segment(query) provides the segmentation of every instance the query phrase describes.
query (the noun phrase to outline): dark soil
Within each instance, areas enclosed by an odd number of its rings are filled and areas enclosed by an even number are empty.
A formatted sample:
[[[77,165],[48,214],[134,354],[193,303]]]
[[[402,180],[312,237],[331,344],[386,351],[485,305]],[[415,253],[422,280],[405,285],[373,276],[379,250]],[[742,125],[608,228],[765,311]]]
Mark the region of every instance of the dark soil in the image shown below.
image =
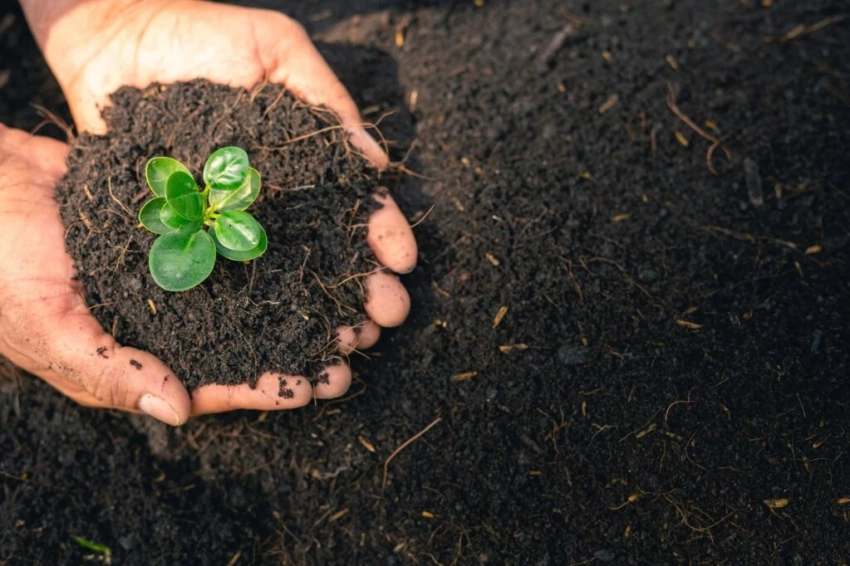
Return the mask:
[[[105,115],[110,132],[105,136],[81,135],[75,142],[68,171],[58,192],[67,229],[67,250],[76,261],[88,305],[103,326],[123,344],[150,351],[171,367],[191,390],[206,383],[254,383],[264,370],[321,379],[324,366],[337,360],[335,330],[341,324],[356,326],[362,323],[363,279],[378,266],[365,243],[366,221],[375,201],[370,196],[377,184],[376,177],[346,143],[344,134],[327,111],[308,107],[285,94],[282,87],[270,85],[252,92],[199,82],[119,91]],[[260,259],[248,263],[219,260],[211,277],[189,292],[168,293],[158,287],[148,272],[147,256],[156,235],[138,227],[138,209],[152,196],[143,177],[146,161],[160,154],[173,157],[199,173],[209,153],[225,145],[243,147],[263,180],[263,192],[251,210],[269,234],[269,249]]]
[[[325,52],[370,118],[395,110],[382,124],[398,159],[413,145],[408,166],[428,179],[405,178],[391,189],[414,221],[433,209],[418,229],[420,267],[404,279],[415,305],[406,325],[384,335],[376,351],[353,361],[358,378],[347,398],[283,414],[238,413],[194,420],[176,431],[138,417],[79,409],[33,378],[6,384],[0,400],[1,557],[9,563],[79,563],[86,552],[70,539],[75,534],[109,546],[121,564],[844,564],[850,554],[850,446],[848,317],[850,90],[850,21],[846,1],[807,2],[604,0],[585,2],[554,0],[421,3],[365,0],[273,3],[306,23]],[[710,172],[705,156],[712,145],[674,113],[667,101],[672,86],[674,107],[730,150],[715,149]],[[553,51],[551,42],[576,16],[583,24]]]

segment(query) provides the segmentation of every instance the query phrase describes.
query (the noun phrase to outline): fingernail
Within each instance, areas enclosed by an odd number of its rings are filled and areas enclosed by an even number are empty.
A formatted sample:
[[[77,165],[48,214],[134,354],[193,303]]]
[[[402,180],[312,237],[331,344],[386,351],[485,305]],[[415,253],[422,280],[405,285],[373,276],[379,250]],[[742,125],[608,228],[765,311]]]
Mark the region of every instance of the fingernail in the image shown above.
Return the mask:
[[[417,265],[417,263],[414,263],[412,267],[411,266],[408,270],[402,271],[397,272],[402,275],[406,275],[411,273],[416,269]]]
[[[145,394],[139,402],[139,409],[145,413],[167,424],[174,426],[179,425],[181,421],[177,413],[168,402],[151,394]]]

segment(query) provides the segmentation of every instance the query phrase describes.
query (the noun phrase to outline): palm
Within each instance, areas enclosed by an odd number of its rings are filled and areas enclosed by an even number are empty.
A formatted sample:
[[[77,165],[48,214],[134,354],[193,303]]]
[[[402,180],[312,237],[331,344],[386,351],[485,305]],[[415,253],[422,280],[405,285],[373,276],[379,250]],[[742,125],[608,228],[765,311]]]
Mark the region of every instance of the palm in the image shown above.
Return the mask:
[[[39,301],[48,304],[47,310],[52,317],[63,317],[74,311],[78,298],[71,285],[73,271],[72,260],[64,252],[64,230],[59,214],[59,207],[54,198],[54,188],[65,169],[66,145],[47,138],[26,136],[23,132],[3,129],[3,147],[15,152],[12,157],[5,160],[2,180],[5,190],[0,201],[0,242],[15,242],[14,246],[3,246],[0,250],[0,264],[4,265],[0,282],[0,303],[13,312],[30,303]],[[27,319],[26,324],[30,325],[37,321]]]
[[[83,404],[91,406],[123,406],[134,393],[122,377],[123,364],[133,357],[148,361],[149,355],[130,349],[121,349],[101,328],[90,314],[73,280],[74,272],[73,261],[64,251],[64,229],[55,195],[55,187],[66,170],[67,145],[51,139],[29,135],[20,131],[0,128],[0,149],[4,156],[1,183],[6,188],[0,199],[0,262],[5,267],[0,274],[0,304],[4,305],[0,318],[0,351],[18,365],[42,377],[62,392]],[[100,386],[99,377],[112,376],[110,387]],[[96,359],[91,355],[99,351],[104,354]]]

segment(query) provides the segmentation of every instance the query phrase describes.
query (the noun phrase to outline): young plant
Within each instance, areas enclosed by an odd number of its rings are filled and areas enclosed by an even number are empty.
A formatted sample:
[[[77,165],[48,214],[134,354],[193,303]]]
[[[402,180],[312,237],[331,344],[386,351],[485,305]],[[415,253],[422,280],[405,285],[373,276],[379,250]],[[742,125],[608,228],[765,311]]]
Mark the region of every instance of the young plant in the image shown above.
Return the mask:
[[[145,171],[147,184],[156,197],[144,204],[139,213],[139,220],[144,227],[159,236],[152,245],[149,255],[149,268],[154,281],[166,291],[182,291],[190,289],[204,281],[213,270],[217,254],[235,261],[249,261],[262,255],[267,249],[267,236],[262,226],[245,210],[259,196],[261,181],[259,173],[250,167],[247,153],[239,147],[224,147],[212,153],[206,162],[203,173],[205,188],[201,191],[189,170],[177,160],[167,157],[156,157],[147,162]]]
[[[103,545],[99,544],[79,536],[72,536],[73,540],[83,548],[85,549],[101,555],[104,564],[111,564],[111,549]]]

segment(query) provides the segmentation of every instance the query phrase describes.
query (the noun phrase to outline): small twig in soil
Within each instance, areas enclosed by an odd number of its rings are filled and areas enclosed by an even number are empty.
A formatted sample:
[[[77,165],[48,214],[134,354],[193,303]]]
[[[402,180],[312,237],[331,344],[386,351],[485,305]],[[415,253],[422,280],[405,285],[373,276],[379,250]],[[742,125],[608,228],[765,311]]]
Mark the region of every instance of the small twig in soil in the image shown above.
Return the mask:
[[[407,167],[401,163],[391,163],[395,170],[408,175],[415,178],[428,181],[432,181],[436,180],[436,178],[423,175],[412,170]]]
[[[314,271],[310,270],[308,271],[313,275],[321,289],[337,306],[340,315],[344,315],[346,309],[356,314],[357,310],[344,304],[331,294],[321,280],[317,274]]]
[[[406,151],[404,157],[400,161],[396,163],[392,163],[392,165],[401,167],[407,162],[418,143],[418,140],[414,139]]]
[[[645,287],[641,285],[627,272],[625,268],[615,261],[600,257],[587,258],[587,263],[594,262],[599,262],[612,265],[624,275],[624,281],[628,284],[634,286],[652,302],[658,305],[663,305],[662,301],[656,299]],[[592,273],[587,266],[584,258],[580,258],[583,267],[590,273]]]
[[[573,284],[575,290],[580,302],[584,301],[583,293],[577,279],[574,274],[572,270],[572,262],[569,260],[561,256],[559,256],[564,263],[566,267],[568,276],[571,280]]]
[[[640,498],[640,494],[633,494],[628,496],[627,500],[621,504],[614,507],[608,507],[609,510],[614,511],[621,509],[632,503],[636,502]]]
[[[689,390],[688,395],[686,400],[678,400],[671,403],[667,408],[664,415],[664,421],[667,425],[670,410],[675,406],[679,404],[686,404],[688,405],[692,403],[691,398],[691,392]]]
[[[333,125],[322,128],[313,132],[285,140],[281,146],[269,148],[275,150],[279,150],[287,145],[308,139],[327,132],[346,129],[343,125]]]
[[[709,525],[704,527],[700,526],[692,525],[689,520],[689,515],[697,513],[690,512],[685,508],[683,503],[677,501],[669,494],[666,493],[661,496],[673,506],[680,518],[683,525],[695,532],[703,534],[712,541],[714,540],[711,529],[735,514],[733,511],[729,513],[720,519],[716,521],[709,515],[695,506],[693,508],[695,511],[710,521],[714,521]]]
[[[359,390],[352,394],[347,396],[328,400],[323,403],[319,412],[312,420],[317,421],[323,416],[328,413],[328,408],[333,405],[346,403],[355,398],[365,393],[368,387],[360,380],[354,377],[354,381],[361,383],[364,386]]]
[[[809,26],[802,24],[795,27],[784,35],[777,37],[768,37],[764,40],[768,42],[774,41],[783,42],[788,42],[804,36],[812,34],[832,24],[841,22],[848,16],[845,14],[839,14],[827,18]]]
[[[442,420],[442,417],[437,417],[436,419],[415,435],[403,443],[391,453],[389,457],[385,461],[383,467],[382,491],[384,491],[386,487],[388,479],[388,468],[391,461],[403,450],[412,443],[421,437]]]
[[[284,87],[281,91],[268,107],[267,107],[262,116],[263,121],[267,116],[274,108],[280,101],[287,92]],[[253,93],[252,95],[252,104],[253,102]]]
[[[706,157],[706,162],[709,169],[715,176],[719,175],[713,165],[713,155],[716,149],[721,146],[723,142],[731,136],[731,134],[727,134],[726,136],[720,137],[710,146],[707,152]]]
[[[358,198],[355,203],[350,216],[346,231],[348,235],[348,245],[351,246],[351,240],[353,236],[352,225],[353,221],[355,218],[361,204],[361,199]]]
[[[364,127],[369,127],[373,128],[377,130],[381,122],[387,118],[391,117],[399,112],[399,108],[394,108],[383,111],[374,122],[364,124]],[[364,116],[366,111],[364,109]]]
[[[140,191],[131,199],[131,203],[135,205],[149,196],[150,192],[149,188],[145,187]]]
[[[311,248],[303,244],[301,249],[305,251],[305,256],[301,266],[300,271],[299,284],[303,284],[305,266],[310,256],[311,252]]]
[[[213,125],[210,130],[213,134],[212,135],[214,136],[221,122],[230,117],[240,102],[243,96],[245,91],[240,90],[237,95],[231,107],[224,112],[221,116]]]
[[[631,436],[638,435],[641,431],[645,430],[652,425],[657,415],[660,413],[661,409],[658,409],[642,426],[637,429],[630,432],[620,439],[619,442],[622,442]]]
[[[793,242],[789,241],[781,240],[769,237],[757,236],[747,233],[741,233],[717,226],[707,226],[702,226],[698,229],[712,233],[719,233],[741,241],[750,242],[761,240],[784,246],[794,250],[798,249],[797,245]]]
[[[0,470],[0,476],[18,481],[25,483],[29,483],[29,480],[23,477],[16,476]]]
[[[248,290],[248,294],[250,295],[253,289],[253,287],[256,275],[256,262],[251,262],[251,274],[249,279]]]
[[[390,145],[379,128],[381,122],[388,117],[397,113],[398,109],[392,109],[384,112],[373,122],[364,122],[360,124],[361,128],[375,130],[379,142],[386,154]],[[338,120],[338,116],[330,109],[319,107],[311,107],[310,111],[315,115],[322,113],[330,114]],[[329,128],[333,130],[340,129],[346,129],[344,125],[338,124]],[[319,133],[330,130],[326,128],[315,133]],[[298,140],[295,138],[285,143],[290,143]],[[343,140],[347,147],[347,140]],[[327,120],[324,116],[320,119]]]
[[[592,426],[596,428],[597,430],[592,436],[585,449],[588,450],[597,436],[605,431],[613,429],[618,427],[610,425],[604,424],[606,425],[599,425],[595,423],[592,423]]]
[[[339,360],[343,360],[339,355],[330,355],[330,353],[339,351],[339,334],[331,334],[331,328],[330,323],[326,316],[321,314],[325,321],[325,325],[327,340],[325,344],[316,352],[310,352],[311,357],[318,357],[324,362],[334,359]],[[365,321],[351,327],[357,335],[357,329],[365,324]],[[357,352],[356,347],[349,352],[343,355],[347,357],[352,353]]]
[[[124,210],[126,214],[132,218],[134,217],[134,214],[119,200],[117,198],[114,194],[112,186],[111,176],[107,178],[108,191],[111,199],[115,202]]]
[[[326,362],[332,359],[341,359],[337,356],[330,355],[338,349],[339,340],[338,335],[333,335],[331,331],[331,325],[329,320],[325,314],[319,311],[312,311],[316,316],[320,316],[324,321],[323,325],[325,329],[326,341],[324,345],[314,352],[310,352],[310,357],[319,359],[323,362]]]
[[[341,286],[350,281],[355,279],[368,277],[370,275],[381,272],[384,269],[380,266],[368,272],[363,272],[347,276],[343,279],[337,283],[331,285],[327,285],[327,289],[335,289]]]
[[[579,28],[579,24],[571,21],[566,24],[554,35],[546,48],[541,54],[537,62],[537,68],[539,72],[544,73],[548,72],[550,63],[552,59],[561,48],[569,37],[575,35]]]
[[[80,219],[89,231],[92,231],[93,229],[91,222],[85,214],[84,212],[80,211],[79,212],[79,217]]]
[[[35,103],[29,104],[35,109],[36,113],[45,119],[37,125],[30,133],[34,135],[44,126],[48,124],[52,124],[58,127],[65,134],[67,143],[72,144],[75,142],[75,138],[72,127],[56,114],[39,104]]]
[[[432,205],[423,215],[423,216],[410,226],[412,230],[421,224],[422,224],[435,208],[435,205]]]
[[[131,235],[124,246],[120,248],[121,252],[115,261],[115,267],[113,268],[116,272],[122,264],[131,244],[134,238]],[[117,248],[117,246],[114,247]]]
[[[667,105],[673,113],[696,133],[705,139],[715,144],[723,150],[726,155],[728,160],[732,160],[732,154],[730,150],[722,145],[722,140],[708,133],[677,107],[676,102],[675,91],[672,84],[668,83],[668,88]],[[714,149],[710,149],[707,155],[708,166],[710,170],[714,175],[718,175],[712,164],[710,159],[713,154]]]

